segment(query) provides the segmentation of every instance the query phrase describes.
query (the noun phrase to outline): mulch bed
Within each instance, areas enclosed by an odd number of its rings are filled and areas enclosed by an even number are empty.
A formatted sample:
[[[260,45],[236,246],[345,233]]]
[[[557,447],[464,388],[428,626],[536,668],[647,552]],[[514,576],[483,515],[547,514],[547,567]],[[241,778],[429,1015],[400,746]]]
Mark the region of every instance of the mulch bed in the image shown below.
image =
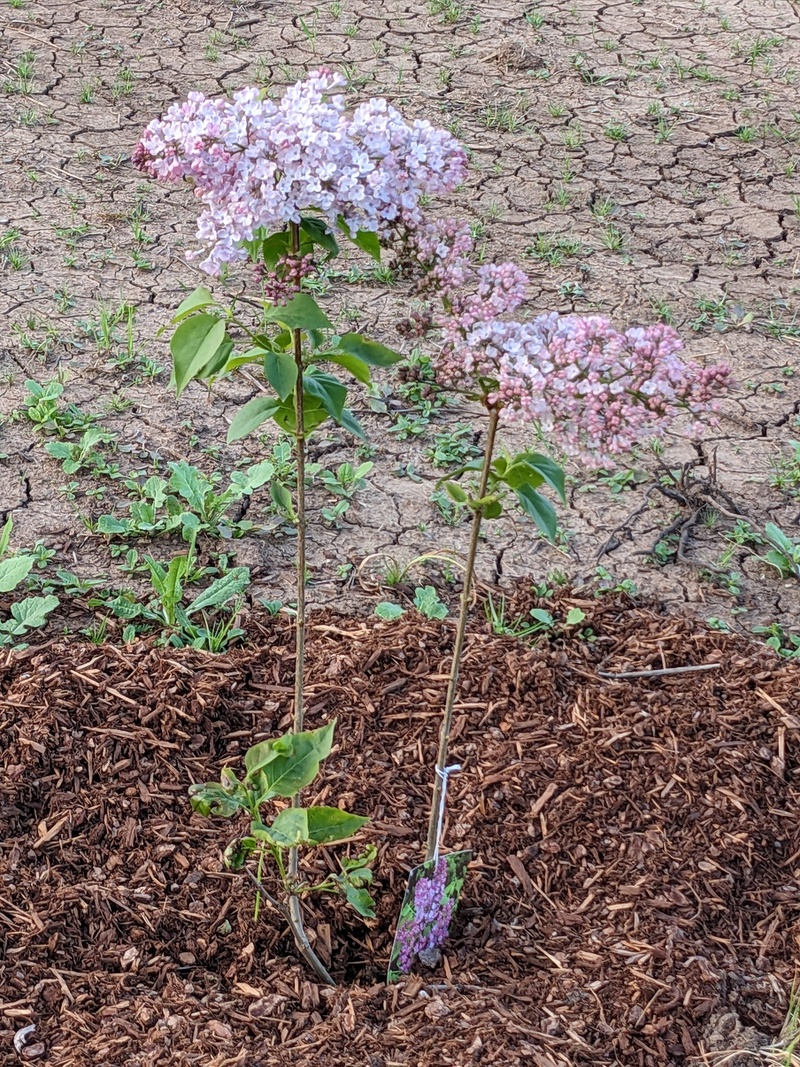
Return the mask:
[[[377,843],[378,919],[365,923],[332,899],[314,901],[306,912],[318,949],[341,984],[334,991],[320,986],[298,961],[285,928],[267,909],[254,925],[252,888],[243,877],[224,872],[220,857],[236,826],[191,814],[187,783],[212,778],[251,744],[288,726],[293,665],[291,629],[283,619],[251,618],[248,646],[217,657],[187,650],[101,647],[59,641],[0,660],[0,1061],[14,1063],[13,1033],[32,1022],[37,1028],[21,1058],[58,1067],[283,1065],[345,1067],[688,1063],[702,1051],[717,1013],[735,1011],[744,1025],[777,1034],[800,949],[800,670],[764,648],[624,599],[577,600],[566,595],[549,608],[560,618],[579,604],[595,639],[555,637],[536,647],[491,635],[479,619],[468,641],[452,756],[464,769],[451,783],[446,846],[474,848],[475,859],[452,938],[440,965],[387,988],[382,980],[407,871],[420,860],[452,627],[413,616],[391,624],[318,613],[309,629],[308,725],[338,716],[337,743],[313,799],[372,816],[365,838]],[[712,662],[722,666],[706,672],[619,681],[599,674]],[[506,611],[510,618],[538,602],[522,589]],[[334,856],[321,853],[311,862],[335,867]]]

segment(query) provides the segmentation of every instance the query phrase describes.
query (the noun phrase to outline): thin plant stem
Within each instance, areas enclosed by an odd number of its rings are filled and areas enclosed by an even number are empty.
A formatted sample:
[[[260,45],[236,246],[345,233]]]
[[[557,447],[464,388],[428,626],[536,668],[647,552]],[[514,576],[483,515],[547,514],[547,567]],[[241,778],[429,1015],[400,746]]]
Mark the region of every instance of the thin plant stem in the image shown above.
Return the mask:
[[[296,500],[297,526],[295,639],[296,648],[293,730],[296,734],[304,729],[304,684],[306,605],[305,597],[306,563],[305,453],[304,400],[304,373],[301,329],[294,329],[292,333],[294,358],[297,369],[297,377],[294,394],[296,427],[294,435],[297,476]],[[298,949],[322,981],[329,985],[335,984],[310,944],[304,925],[300,900],[290,889],[288,919]],[[299,854],[297,846],[289,850],[288,879],[291,884],[298,882],[299,868]],[[298,223],[289,223],[290,253],[297,256],[300,249],[300,233]],[[300,807],[299,793],[292,797],[292,807]]]
[[[470,606],[470,597],[483,511],[477,507],[474,512],[464,578],[451,668],[440,735],[436,767],[443,772],[447,761],[454,706],[458,688],[460,664]],[[425,860],[430,861],[435,854],[440,830],[439,816],[444,780],[437,770],[434,776],[434,789],[428,830]],[[478,491],[478,500],[486,495],[493,455],[500,409],[493,407],[489,409],[489,419],[483,464]]]
[[[297,602],[295,622],[296,650],[293,730],[298,733],[303,729],[304,715],[305,606],[306,554],[305,461],[304,395],[304,376],[301,329],[292,330],[294,357],[297,369],[297,378],[294,393],[296,425],[294,437],[297,472],[296,506],[297,516],[296,591]],[[290,251],[294,255],[299,253],[300,244],[299,225],[290,222]],[[297,850],[293,848],[290,853],[290,874],[296,876]],[[293,806],[298,806],[299,802],[296,796],[293,800]]]
[[[264,899],[267,903],[289,922],[295,935],[296,943],[300,952],[323,983],[332,986],[336,985],[328,971],[312,949],[304,930],[301,925],[299,939],[292,923],[291,910],[291,902],[297,898],[291,897],[289,909],[266,890],[261,881],[249,868],[245,868],[245,872],[257,889],[259,897]]]
[[[263,845],[259,853],[258,865],[257,869],[256,878],[259,884],[262,877],[263,869],[265,847]],[[261,900],[261,895],[259,892],[256,896],[256,901],[254,909],[254,922],[258,922],[260,914]]]

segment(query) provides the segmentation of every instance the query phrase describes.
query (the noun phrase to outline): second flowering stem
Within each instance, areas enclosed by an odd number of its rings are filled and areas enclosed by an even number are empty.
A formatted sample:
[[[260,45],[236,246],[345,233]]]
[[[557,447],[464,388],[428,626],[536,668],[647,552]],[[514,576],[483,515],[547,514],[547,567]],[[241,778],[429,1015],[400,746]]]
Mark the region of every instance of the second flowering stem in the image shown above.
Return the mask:
[[[430,861],[435,855],[440,834],[443,815],[441,811],[445,778],[444,774],[447,762],[454,706],[458,690],[460,667],[470,606],[472,584],[483,513],[483,508],[479,503],[474,510],[463,585],[460,601],[460,608],[439,742],[434,779],[434,789],[428,829],[425,860]],[[484,456],[478,491],[478,501],[482,500],[487,494],[500,411],[499,407],[490,407],[489,419]]]

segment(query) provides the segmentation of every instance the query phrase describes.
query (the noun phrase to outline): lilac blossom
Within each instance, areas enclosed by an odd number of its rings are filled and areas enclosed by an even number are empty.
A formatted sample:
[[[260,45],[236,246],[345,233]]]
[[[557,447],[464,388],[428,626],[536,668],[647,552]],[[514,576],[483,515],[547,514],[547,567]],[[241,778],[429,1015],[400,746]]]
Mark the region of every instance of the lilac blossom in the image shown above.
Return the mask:
[[[303,212],[318,212],[332,230],[342,221],[353,235],[363,229],[388,237],[398,225],[421,225],[420,198],[452,189],[464,179],[466,153],[451,135],[420,119],[408,124],[396,109],[380,98],[363,103],[348,118],[343,96],[332,91],[344,85],[344,79],[323,67],[287,89],[279,102],[272,103],[256,88],[246,88],[227,98],[208,99],[202,93],[191,93],[185,102],[171,106],[163,117],[149,124],[132,157],[135,165],[153,177],[168,181],[190,180],[203,207],[196,233],[206,252],[199,266],[210,274],[218,274],[222,264],[247,259],[244,243],[261,232],[270,233],[300,221]]]
[[[613,465],[613,456],[630,450],[641,438],[662,436],[677,416],[686,411],[693,418],[692,431],[698,433],[703,419],[714,424],[718,397],[729,387],[731,372],[723,363],[705,367],[681,360],[682,342],[673,328],[659,324],[619,331],[605,317],[546,314],[527,322],[508,318],[525,300],[528,280],[522,269],[510,262],[477,267],[470,261],[471,241],[456,220],[444,220],[406,234],[401,252],[402,262],[423,272],[416,289],[421,294],[435,293],[441,300],[442,312],[416,318],[422,327],[438,326],[442,342],[433,360],[438,379],[445,384],[500,409],[501,421],[535,423],[557,447],[596,466]]]
[[[414,960],[421,953],[440,946],[447,939],[455,907],[455,899],[444,896],[448,875],[447,857],[441,856],[430,876],[420,878],[415,887],[413,901],[414,915],[412,920],[399,926],[396,936],[399,949],[398,968],[402,974],[410,970]]]
[[[630,450],[643,437],[661,437],[678,414],[686,410],[695,420],[694,431],[702,416],[713,418],[716,396],[728,386],[731,371],[724,364],[702,367],[679,359],[683,344],[673,328],[659,324],[620,332],[604,317],[543,315],[530,322],[504,321],[494,317],[475,321],[470,313],[466,319],[455,317],[443,323],[443,344],[436,364],[442,380],[485,396],[488,405],[501,407],[501,418],[508,422],[534,421],[562,450],[600,465],[613,462],[614,455]]]

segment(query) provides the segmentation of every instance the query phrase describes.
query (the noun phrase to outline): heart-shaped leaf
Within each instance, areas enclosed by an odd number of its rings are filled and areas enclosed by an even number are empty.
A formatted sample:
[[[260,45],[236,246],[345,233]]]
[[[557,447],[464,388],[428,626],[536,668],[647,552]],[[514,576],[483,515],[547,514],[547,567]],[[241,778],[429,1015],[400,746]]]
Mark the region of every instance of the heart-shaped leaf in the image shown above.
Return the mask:
[[[291,797],[310,783],[318,773],[320,762],[328,756],[331,749],[336,720],[332,720],[329,724],[316,730],[285,734],[279,738],[261,742],[249,749],[245,757],[245,766],[249,776],[259,771],[263,774],[264,794],[259,798],[261,802],[274,796]]]
[[[298,369],[295,360],[290,354],[283,352],[268,352],[264,358],[264,371],[270,384],[283,402],[291,395],[298,378]]]
[[[299,845],[317,846],[347,839],[351,837],[370,820],[365,817],[354,815],[333,807],[320,806],[306,809],[302,808],[287,808],[280,812],[269,828],[269,832],[274,841],[283,847],[291,847]]]
[[[174,332],[170,344],[173,361],[175,381],[178,395],[182,393],[189,381],[198,376],[212,360],[225,339],[226,327],[224,320],[209,314],[197,314],[183,321]]]
[[[524,485],[517,488],[515,492],[524,512],[533,519],[537,526],[551,542],[555,541],[557,530],[557,518],[554,508],[546,498],[528,486]]]
[[[308,293],[298,293],[284,306],[273,306],[266,311],[265,316],[266,321],[280,323],[289,329],[311,330],[316,329],[333,329],[333,325],[314,299]]]
[[[280,407],[280,403],[275,398],[259,396],[246,403],[237,413],[228,429],[227,440],[229,444],[248,435],[260,426],[268,419],[274,416]]]

